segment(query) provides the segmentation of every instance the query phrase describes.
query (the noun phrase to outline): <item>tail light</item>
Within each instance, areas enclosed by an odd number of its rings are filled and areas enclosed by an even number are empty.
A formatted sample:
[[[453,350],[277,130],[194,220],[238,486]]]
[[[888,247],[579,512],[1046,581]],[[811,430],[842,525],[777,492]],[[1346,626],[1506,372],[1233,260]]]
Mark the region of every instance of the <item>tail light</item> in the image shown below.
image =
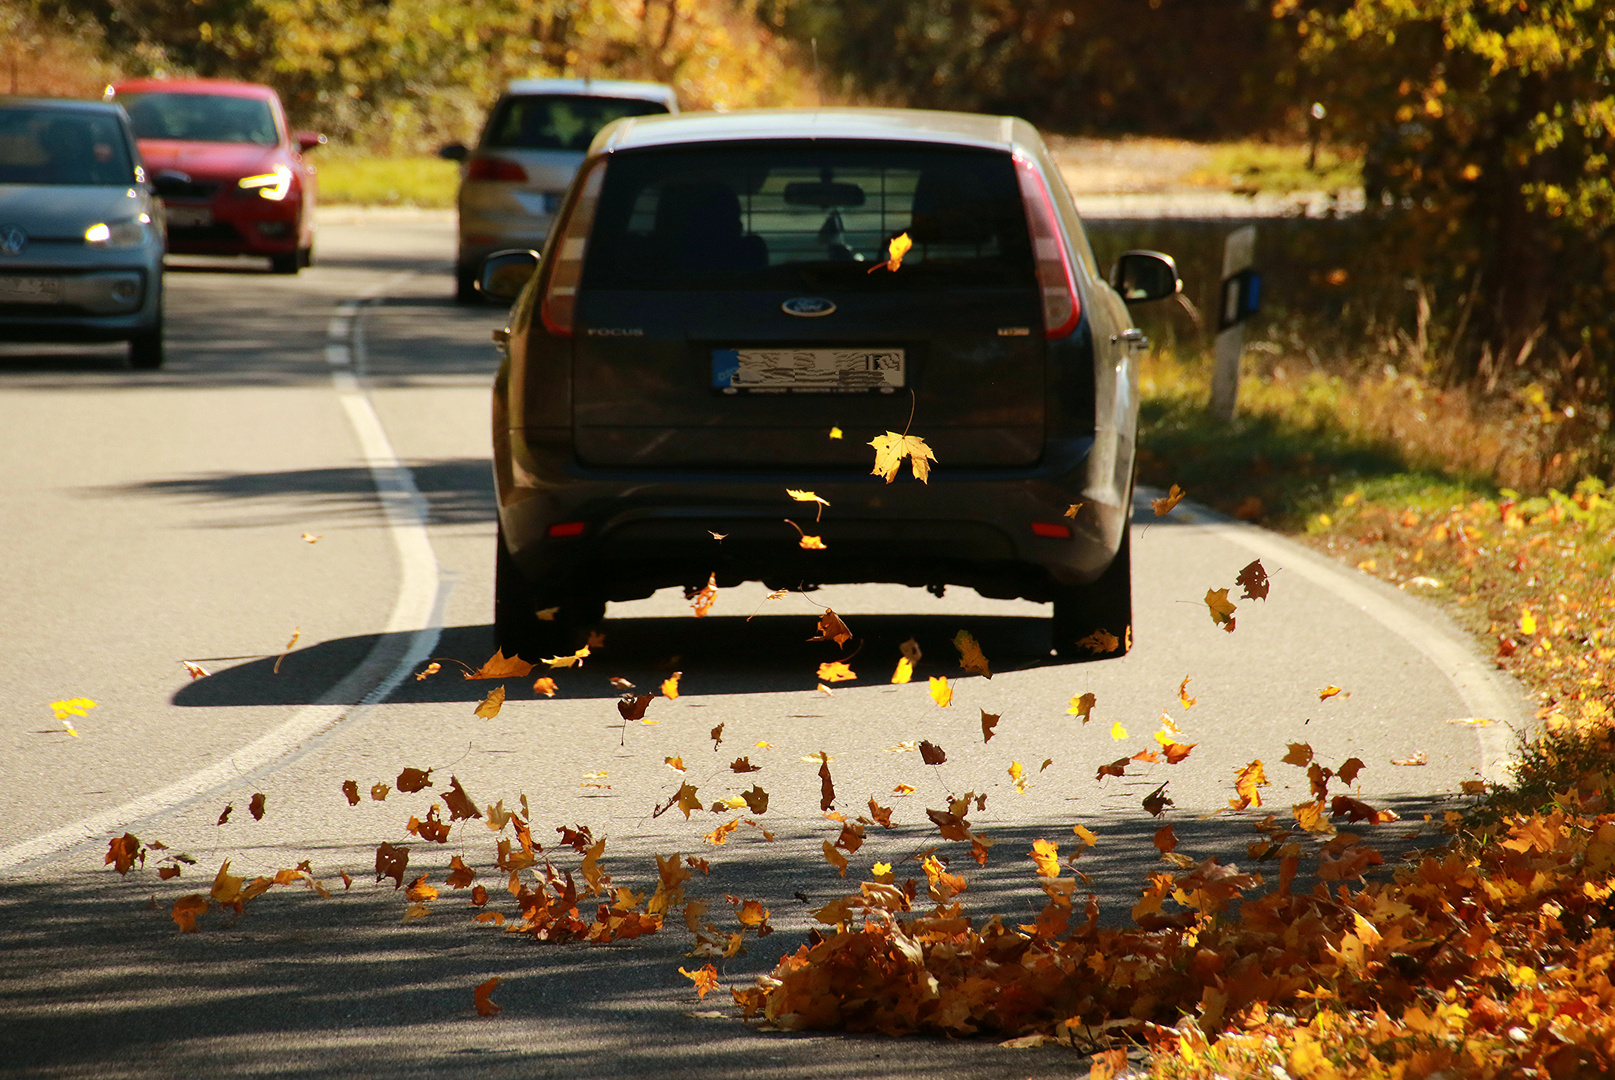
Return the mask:
[[[516,162],[501,158],[488,156],[477,156],[468,161],[466,177],[468,180],[525,182],[529,179],[524,168]]]
[[[543,325],[554,336],[572,336],[577,292],[581,277],[587,244],[598,202],[604,174],[605,158],[596,160],[581,181],[581,190],[560,228],[560,237],[552,249],[551,264],[540,311]]]
[[[1053,339],[1065,336],[1075,328],[1082,312],[1065,243],[1046,183],[1037,167],[1030,159],[1018,155],[1014,158],[1034,251],[1037,277],[1041,292],[1046,338]]]

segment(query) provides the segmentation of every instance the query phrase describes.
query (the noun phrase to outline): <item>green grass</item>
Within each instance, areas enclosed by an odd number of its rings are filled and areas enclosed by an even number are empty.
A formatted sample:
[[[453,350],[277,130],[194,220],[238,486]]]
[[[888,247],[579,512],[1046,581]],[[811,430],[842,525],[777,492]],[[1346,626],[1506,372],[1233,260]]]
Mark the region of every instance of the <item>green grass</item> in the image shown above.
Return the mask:
[[[332,205],[409,206],[428,208],[454,207],[459,174],[457,164],[432,156],[381,156],[339,147],[325,147],[309,155],[317,167],[321,202]]]
[[[1332,147],[1319,147],[1315,169],[1307,169],[1308,149],[1306,145],[1286,145],[1243,141],[1217,145],[1209,160],[1188,177],[1191,182],[1215,186],[1230,186],[1238,190],[1260,191],[1280,194],[1302,191],[1334,191],[1362,186],[1360,160]]]

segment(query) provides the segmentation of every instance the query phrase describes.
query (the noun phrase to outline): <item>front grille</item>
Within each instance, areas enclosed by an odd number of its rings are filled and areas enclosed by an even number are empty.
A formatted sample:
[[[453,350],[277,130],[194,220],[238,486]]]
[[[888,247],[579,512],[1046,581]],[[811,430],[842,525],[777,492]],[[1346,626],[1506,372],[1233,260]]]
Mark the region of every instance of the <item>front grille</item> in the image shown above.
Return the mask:
[[[155,182],[156,191],[162,198],[210,199],[219,191],[222,182],[210,180],[197,180],[189,178],[182,179],[172,176],[159,175]]]

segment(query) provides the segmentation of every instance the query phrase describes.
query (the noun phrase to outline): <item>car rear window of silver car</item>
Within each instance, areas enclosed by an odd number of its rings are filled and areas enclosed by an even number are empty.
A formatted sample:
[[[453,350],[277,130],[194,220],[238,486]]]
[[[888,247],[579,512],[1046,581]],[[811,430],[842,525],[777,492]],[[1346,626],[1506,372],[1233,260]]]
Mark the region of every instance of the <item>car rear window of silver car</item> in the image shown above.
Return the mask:
[[[203,142],[238,143],[272,146],[279,142],[273,111],[268,100],[261,98],[199,93],[157,92],[119,94],[117,98],[129,114],[137,137],[143,139],[166,139]]]
[[[0,183],[55,185],[126,185],[134,183],[133,164],[122,126],[114,114],[75,109],[0,105]]]
[[[663,103],[644,99],[581,95],[509,96],[497,105],[481,141],[481,148],[586,151],[597,133],[609,123],[619,118],[667,113]]]
[[[757,290],[835,287],[855,291],[1036,286],[1025,213],[1011,157],[1007,153],[966,148],[866,142],[780,143],[616,153],[610,161],[589,245],[583,280],[584,289],[679,290]],[[897,271],[889,269],[894,239],[903,250]]]

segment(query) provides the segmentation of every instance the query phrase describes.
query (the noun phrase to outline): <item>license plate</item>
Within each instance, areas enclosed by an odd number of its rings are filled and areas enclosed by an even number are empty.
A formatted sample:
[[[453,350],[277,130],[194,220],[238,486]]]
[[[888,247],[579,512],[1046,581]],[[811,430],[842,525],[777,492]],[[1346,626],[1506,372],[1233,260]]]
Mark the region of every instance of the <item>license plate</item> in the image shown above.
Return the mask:
[[[212,226],[214,220],[212,209],[208,207],[168,206],[166,211],[167,223],[170,227],[187,228]]]
[[[724,392],[783,393],[798,392],[819,393],[892,392],[905,386],[906,366],[904,348],[734,348],[712,350],[712,387]]]
[[[42,303],[56,303],[60,301],[61,283],[59,279],[44,277],[0,276],[0,302],[25,303],[37,304]]]

